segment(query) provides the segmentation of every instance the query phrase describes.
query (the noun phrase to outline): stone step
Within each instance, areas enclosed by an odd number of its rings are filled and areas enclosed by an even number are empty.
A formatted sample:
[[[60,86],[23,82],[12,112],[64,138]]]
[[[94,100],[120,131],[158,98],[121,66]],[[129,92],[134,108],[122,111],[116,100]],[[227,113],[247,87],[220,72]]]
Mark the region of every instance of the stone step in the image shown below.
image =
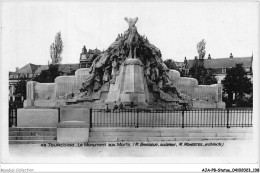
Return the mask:
[[[9,136],[56,136],[57,134],[57,132],[55,131],[11,131],[10,133],[9,131]]]
[[[157,141],[198,141],[215,140],[250,140],[253,138],[249,137],[211,137],[141,137],[127,136],[117,137],[113,136],[105,137],[100,137],[94,136],[96,137],[91,137],[89,138],[89,142],[114,142],[133,141],[144,141],[148,142]]]
[[[35,127],[30,128],[26,127],[11,127],[13,128],[9,128],[9,132],[18,131],[57,131],[57,128],[41,128],[43,127],[39,128]]]
[[[240,137],[148,137],[147,141],[198,141],[215,140],[250,140],[253,138],[247,137],[248,138]]]
[[[57,140],[57,137],[55,136],[9,136],[9,140]]]
[[[9,144],[38,144],[47,143],[45,144],[50,143],[57,143],[57,141],[55,140],[9,140]]]
[[[111,136],[118,137],[156,137],[252,137],[252,133],[195,133],[191,132],[187,133],[179,133],[163,132],[159,133],[161,132],[90,132],[90,137],[96,137],[94,136],[103,137],[107,137]]]
[[[89,136],[92,137],[252,137],[252,133],[165,133],[167,132],[163,133],[143,132],[90,132]]]
[[[253,129],[252,127],[243,127],[245,128],[239,127],[228,128],[222,127],[209,128],[205,127],[197,128],[192,127],[182,128],[161,128],[141,127],[137,128],[131,127],[93,127],[95,128],[90,128],[90,132],[139,132],[144,132],[163,133],[207,133],[252,133]]]

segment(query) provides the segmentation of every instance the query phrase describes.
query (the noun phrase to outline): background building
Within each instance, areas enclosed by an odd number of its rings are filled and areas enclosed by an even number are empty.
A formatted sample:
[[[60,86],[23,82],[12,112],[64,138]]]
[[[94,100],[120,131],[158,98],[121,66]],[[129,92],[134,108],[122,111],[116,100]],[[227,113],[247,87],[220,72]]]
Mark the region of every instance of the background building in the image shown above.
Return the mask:
[[[213,69],[213,75],[215,75],[219,83],[225,78],[227,70],[233,67],[235,67],[236,64],[242,63],[244,67],[246,72],[247,72],[247,76],[251,79],[251,82],[253,80],[252,63],[253,59],[253,55],[248,57],[233,57],[232,52],[229,57],[225,58],[211,58],[211,55],[209,54],[207,59],[204,59],[204,67],[207,69]],[[178,62],[175,64],[179,67],[177,68],[184,70],[185,74],[189,74],[189,71],[193,65],[194,61],[195,60],[187,60],[185,56],[184,62]]]
[[[30,63],[19,69],[18,67],[17,67],[15,72],[9,72],[9,100],[12,101],[22,101],[23,99],[21,96],[13,94],[15,93],[15,84],[20,80],[24,80],[29,81],[40,74],[43,70],[47,70],[48,69],[48,65],[36,65]],[[68,75],[74,75],[76,70],[79,69],[79,64],[60,64],[59,67],[59,71],[61,76]]]
[[[9,100],[12,101],[23,101],[23,98],[19,95],[15,95],[15,84],[20,80],[24,80],[28,81],[32,80],[36,76],[40,75],[43,70],[46,70],[50,67],[47,65],[38,65],[29,63],[21,68],[17,67],[15,72],[9,72]],[[59,64],[59,68],[58,70],[60,74],[59,73],[60,76],[75,75],[75,71],[80,68],[86,68],[90,67],[93,61],[101,52],[101,51],[96,48],[96,49],[93,50],[89,49],[88,52],[85,46],[82,49],[82,53],[80,54],[79,63],[71,64]]]

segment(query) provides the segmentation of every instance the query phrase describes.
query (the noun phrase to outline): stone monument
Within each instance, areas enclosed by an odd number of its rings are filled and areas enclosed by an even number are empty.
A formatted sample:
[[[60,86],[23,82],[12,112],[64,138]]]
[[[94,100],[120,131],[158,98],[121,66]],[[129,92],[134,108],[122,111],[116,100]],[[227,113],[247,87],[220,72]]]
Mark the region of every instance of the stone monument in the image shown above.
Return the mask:
[[[103,52],[96,50],[87,50],[84,45],[80,58],[82,67],[75,72],[75,76],[60,76],[56,78],[54,83],[48,83],[48,84],[31,81],[27,83],[27,98],[24,102],[25,109],[18,109],[18,127],[57,127],[57,143],[64,143],[87,142],[89,135],[91,108],[105,109],[116,104],[122,107],[134,109],[138,108],[153,109],[174,109],[217,108],[225,108],[225,104],[221,101],[222,95],[222,86],[217,84],[208,86],[204,85],[198,85],[198,81],[194,78],[180,77],[180,73],[175,70],[169,70],[163,62],[160,50],[149,42],[148,38],[139,34],[135,25],[139,18],[124,18],[130,28],[122,34],[119,34],[115,41]]]
[[[76,71],[74,76],[61,76],[57,78],[53,84],[42,84],[34,82],[28,82],[27,87],[27,99],[24,105],[28,107],[55,107],[73,105],[83,105],[87,107],[103,108],[107,105],[122,104],[126,105],[133,102],[139,106],[146,108],[182,109],[184,104],[188,109],[197,108],[225,108],[225,104],[221,101],[222,89],[221,85],[209,85],[211,86],[198,85],[198,81],[192,78],[180,77],[179,71],[173,70],[169,70],[163,62],[161,51],[151,43],[146,37],[139,34],[136,25],[138,18],[124,18],[128,25],[128,29],[123,33],[118,35],[115,41],[104,51],[100,51],[96,49],[87,51],[86,46],[83,47],[81,55],[81,62],[86,64]]]

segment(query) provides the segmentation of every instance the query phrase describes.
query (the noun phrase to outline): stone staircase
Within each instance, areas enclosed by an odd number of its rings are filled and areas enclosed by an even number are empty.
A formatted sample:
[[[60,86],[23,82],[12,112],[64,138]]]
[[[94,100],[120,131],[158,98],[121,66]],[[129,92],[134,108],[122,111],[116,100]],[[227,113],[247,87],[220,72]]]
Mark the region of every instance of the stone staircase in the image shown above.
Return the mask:
[[[112,142],[135,141],[146,141],[150,142],[155,141],[192,141],[215,140],[245,140],[252,139],[252,128],[248,128],[235,127],[227,129],[228,128],[151,128],[147,127],[143,128],[125,127],[95,127],[90,129],[89,138],[89,142]],[[57,143],[57,128],[9,128],[9,144],[29,144],[52,143]]]
[[[57,129],[55,128],[35,128],[37,127],[29,128],[26,127],[22,128],[9,128],[9,144],[32,144],[49,143],[56,143],[57,141]]]
[[[230,129],[224,128],[146,128],[100,128],[96,127],[91,129],[90,128],[90,133],[89,142],[111,142],[134,141],[191,141],[214,140],[237,140],[252,139],[252,128],[228,128]]]

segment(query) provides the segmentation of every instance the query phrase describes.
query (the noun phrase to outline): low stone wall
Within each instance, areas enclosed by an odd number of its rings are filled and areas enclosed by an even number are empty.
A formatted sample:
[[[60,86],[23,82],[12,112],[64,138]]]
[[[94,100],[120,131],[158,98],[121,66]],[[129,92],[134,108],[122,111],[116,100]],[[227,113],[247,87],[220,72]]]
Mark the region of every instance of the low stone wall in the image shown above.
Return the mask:
[[[217,96],[218,88],[214,86],[206,85],[198,85],[200,86],[196,87],[194,91],[195,91],[194,96],[196,98],[200,100],[204,100],[206,101],[213,102],[217,101]]]
[[[196,79],[192,78],[184,77],[180,77],[178,80],[174,81],[173,82],[176,87],[177,91],[179,91],[179,92],[187,95],[191,97],[194,97],[195,93],[195,89],[198,85],[198,81]]]
[[[88,124],[90,123],[89,120],[90,120],[89,115],[90,117],[90,112],[89,108],[79,107],[74,107],[68,106],[70,107],[61,107],[60,110],[60,120],[61,122],[68,121],[84,121]]]
[[[76,70],[75,75],[75,80],[77,89],[81,88],[82,86],[82,82],[89,76],[90,72],[91,69],[89,68],[83,68]]]
[[[170,80],[174,82],[175,81],[179,79],[180,77],[180,73],[176,70],[169,70],[168,75]]]
[[[43,107],[47,104],[42,104],[41,101],[54,103],[56,98],[55,93],[55,83],[39,83],[34,81],[30,81],[28,82],[27,83],[26,92],[27,96],[27,100],[24,101],[24,107],[40,106]],[[35,101],[38,101],[36,105],[35,102]],[[53,105],[52,103],[51,105]]]
[[[28,81],[26,87],[27,100],[34,100],[35,98],[35,85],[39,82],[32,81]]]
[[[76,92],[77,90],[76,85],[76,81],[74,76],[60,76],[55,79],[55,88],[56,98],[60,97],[61,96],[65,96],[66,93]]]
[[[34,87],[35,87],[35,100],[50,100],[55,99],[55,90],[54,92],[55,84],[53,83],[39,83],[37,82]]]
[[[210,86],[218,88],[217,89],[217,94],[216,101],[222,102],[222,96],[223,88],[222,84],[214,84],[210,85]]]
[[[17,127],[57,127],[58,121],[58,109],[18,109],[17,112]]]
[[[198,81],[196,79],[192,78],[184,77],[180,77],[180,73],[178,71],[174,70],[170,70],[168,73],[169,79],[174,83],[172,84],[176,87],[177,91],[183,94],[185,94],[189,96],[198,100],[202,100],[213,103],[211,104],[207,104],[195,103],[196,106],[203,105],[203,109],[204,107],[206,108],[210,107],[211,108],[216,108],[216,106],[215,102],[220,102],[222,103],[222,85],[220,84],[206,85],[198,85]],[[223,105],[223,104],[221,104],[220,106],[222,109]]]

